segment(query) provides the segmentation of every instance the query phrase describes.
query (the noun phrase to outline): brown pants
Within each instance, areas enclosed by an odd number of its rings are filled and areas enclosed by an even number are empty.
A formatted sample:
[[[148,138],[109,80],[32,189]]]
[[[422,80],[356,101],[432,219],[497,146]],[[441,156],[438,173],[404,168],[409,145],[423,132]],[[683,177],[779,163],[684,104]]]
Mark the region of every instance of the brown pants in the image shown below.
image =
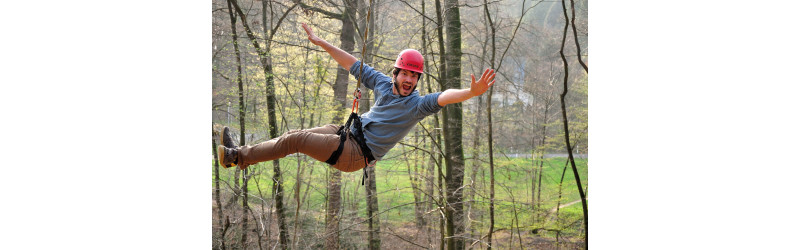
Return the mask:
[[[339,126],[331,124],[320,127],[302,130],[295,130],[289,131],[281,136],[258,144],[240,147],[239,152],[239,168],[244,168],[255,163],[274,160],[282,158],[290,154],[300,152],[324,163],[339,146],[340,138],[336,133]],[[342,153],[336,164],[332,166],[344,172],[351,172],[356,171],[365,167],[365,159],[358,145],[354,139],[349,136],[344,144]]]

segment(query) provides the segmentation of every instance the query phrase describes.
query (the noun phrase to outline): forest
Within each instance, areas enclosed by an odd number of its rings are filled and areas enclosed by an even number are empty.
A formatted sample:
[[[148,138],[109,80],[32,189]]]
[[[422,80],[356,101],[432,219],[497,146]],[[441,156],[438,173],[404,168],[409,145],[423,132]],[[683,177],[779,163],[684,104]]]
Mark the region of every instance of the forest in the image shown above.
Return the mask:
[[[537,249],[586,249],[588,245],[588,11],[586,0],[539,1],[513,0],[277,0],[212,0],[212,151],[212,248],[217,249]],[[487,68],[497,70],[496,83],[485,93],[461,103],[446,105],[441,111],[422,120],[377,165],[346,174],[299,152],[278,160],[259,163],[244,169],[221,167],[216,159],[221,127],[230,127],[238,145],[261,143],[291,130],[312,128],[328,124],[344,125],[358,81],[320,48],[311,44],[300,24],[307,23],[316,35],[389,76],[398,53],[410,47],[423,53],[426,70],[416,88],[423,94],[470,87],[471,73],[477,77]],[[371,91],[362,85],[358,114],[367,113],[374,101]]]

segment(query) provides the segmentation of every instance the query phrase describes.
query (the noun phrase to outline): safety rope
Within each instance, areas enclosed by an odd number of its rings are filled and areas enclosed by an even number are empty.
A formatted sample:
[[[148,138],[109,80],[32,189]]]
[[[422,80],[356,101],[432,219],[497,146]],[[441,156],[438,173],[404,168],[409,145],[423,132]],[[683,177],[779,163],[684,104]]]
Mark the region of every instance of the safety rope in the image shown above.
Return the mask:
[[[352,106],[352,113],[358,113],[358,108],[361,97],[361,93],[360,88],[363,75],[364,60],[366,48],[369,26],[372,9],[373,0],[370,0],[367,17],[365,21],[364,34],[363,42],[363,46],[361,54],[362,56],[362,60],[360,60],[360,68],[359,77],[357,81],[357,86],[354,92],[354,100]],[[363,169],[362,185],[364,185],[365,179],[369,178],[367,172],[367,168],[370,167],[367,157],[364,157],[365,162],[365,166]],[[364,156],[365,152],[362,152]]]

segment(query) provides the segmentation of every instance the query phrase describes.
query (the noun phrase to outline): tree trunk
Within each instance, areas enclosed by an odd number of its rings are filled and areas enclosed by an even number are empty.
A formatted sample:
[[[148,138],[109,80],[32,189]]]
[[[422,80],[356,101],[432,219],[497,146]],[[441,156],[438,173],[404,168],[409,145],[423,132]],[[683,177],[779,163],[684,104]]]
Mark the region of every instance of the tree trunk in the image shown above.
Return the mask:
[[[298,250],[299,242],[297,238],[299,234],[300,226],[299,220],[300,218],[300,209],[302,205],[301,198],[301,194],[302,178],[305,171],[301,163],[300,155],[298,155],[296,173],[296,179],[295,186],[293,191],[296,204],[296,210],[294,214],[293,244],[294,244],[293,248]],[[299,128],[303,130],[303,127]]]
[[[240,145],[245,145],[245,120],[244,122],[245,114],[245,108],[241,67],[241,57],[238,44],[236,28],[236,19],[232,7],[232,2],[228,0],[228,8],[231,22],[232,34],[232,38],[237,61],[237,74],[236,81],[238,86],[239,112],[240,134]],[[243,201],[242,228],[242,232],[240,244],[243,249],[246,248],[247,234],[247,218],[246,214],[247,204],[247,200],[246,193],[242,193]],[[243,181],[241,188],[242,192],[246,192],[247,188],[246,179],[243,178]],[[243,172],[243,177],[246,176]]]
[[[414,203],[415,227],[420,231],[425,223],[423,216],[425,212],[421,203],[422,198],[420,182],[421,170],[419,167],[419,151],[415,150],[410,153],[406,151],[406,147],[404,145],[402,154],[404,158],[413,196]],[[418,147],[420,143],[419,140],[419,129],[414,129],[414,146]],[[412,164],[409,163],[409,155],[413,155]]]
[[[369,244],[369,249],[380,249],[380,218],[377,213],[378,211],[378,203],[376,189],[375,167],[369,167],[364,169],[367,170],[369,178],[366,181],[366,190],[367,206],[368,226],[369,234],[368,238]]]
[[[378,209],[378,200],[375,181],[377,176],[374,167],[366,167],[362,170],[366,172],[368,177],[365,185],[367,206],[368,228],[368,235],[369,249],[380,249],[381,242],[380,235],[380,219],[377,215]],[[356,0],[351,4],[355,4],[359,14],[361,22],[358,30],[363,33],[358,33],[359,39],[356,41],[361,41],[362,48],[361,55],[361,60],[366,64],[372,64],[372,55],[374,46],[373,42],[374,26],[374,18],[375,14],[372,2],[366,3],[361,0]],[[368,89],[362,85],[359,86],[364,97],[360,100],[360,107],[359,112],[364,113],[369,111],[370,103],[370,94]]]
[[[247,246],[247,233],[249,232],[248,227],[248,217],[247,215],[249,210],[248,201],[248,178],[249,180],[248,172],[250,172],[246,169],[242,171],[242,180],[243,178],[242,187],[242,217],[243,215],[242,222],[242,233],[241,244],[244,250]]]
[[[565,0],[562,0],[562,3],[565,20],[565,24],[560,52],[564,67],[564,74],[563,91],[560,96],[565,138],[565,144],[568,152],[568,156],[573,172],[582,203],[584,222],[584,237],[585,249],[588,248],[588,218],[586,198],[581,184],[581,180],[573,157],[572,148],[569,139],[569,134],[568,121],[566,111],[565,98],[568,91],[568,77],[569,67],[564,53],[564,49],[569,22],[566,7]]]
[[[472,150],[473,159],[472,164],[472,168],[470,174],[470,180],[472,183],[466,198],[465,198],[468,202],[467,214],[466,219],[470,220],[466,226],[470,231],[471,238],[481,238],[480,233],[475,231],[475,227],[471,225],[472,222],[473,206],[475,206],[475,199],[478,188],[480,188],[477,181],[477,174],[481,166],[479,147],[480,147],[479,140],[483,126],[482,118],[483,112],[483,100],[482,96],[477,96],[478,101],[476,108],[477,109],[476,116],[476,124],[473,141]],[[478,67],[483,69],[483,64],[482,67]]]
[[[557,221],[557,225],[560,225],[558,224],[559,218],[559,212],[561,204],[562,194],[562,187],[567,167],[567,163],[566,161],[564,168],[563,166],[563,171],[560,180],[558,192],[558,196],[555,215],[555,220]],[[557,247],[559,243],[559,239],[560,231],[562,230],[558,230],[556,235],[556,239],[557,245]]]
[[[425,212],[424,206],[425,194],[422,187],[425,168],[425,164],[420,161],[422,151],[416,149],[410,152],[406,151],[407,147],[404,145],[402,154],[407,166],[407,171],[410,182],[414,203],[414,218],[415,227],[419,232],[423,230],[426,224],[425,217],[426,210]],[[413,147],[418,148],[425,148],[420,144],[424,144],[420,139],[420,133],[419,128],[414,128],[414,142]],[[409,158],[410,154],[412,158],[409,164]]]
[[[467,216],[467,223],[466,228],[470,230],[470,238],[481,239],[480,230],[476,231],[476,227],[472,226],[472,213],[478,185],[476,180],[478,171],[481,165],[479,149],[481,134],[483,126],[483,96],[477,96],[476,113],[476,123],[474,129],[474,135],[472,143],[472,151],[473,159],[470,180],[472,183],[466,198],[464,198],[468,201]],[[484,42],[481,47],[482,49],[481,58],[478,69],[483,69],[487,53],[487,42],[489,39],[489,33],[485,24],[484,35],[485,33]]]
[[[330,177],[328,184],[328,197],[326,215],[325,243],[324,245],[325,249],[339,249],[339,226],[340,216],[339,216],[341,204],[341,171],[329,167],[328,169]]]
[[[464,231],[462,186],[464,177],[464,158],[462,140],[462,103],[449,104],[443,108],[443,128],[445,136],[447,202],[446,208],[448,245],[448,249],[464,249],[463,235]],[[447,70],[442,90],[453,88],[457,89],[461,88],[460,84],[461,68],[461,23],[458,0],[445,0],[445,13],[447,40],[446,56]]]
[[[326,219],[325,249],[339,249],[339,235],[340,218],[341,198],[341,182],[342,172],[334,168],[329,168],[328,195]],[[338,66],[336,78],[333,87],[335,102],[335,107],[336,112],[332,120],[332,124],[339,124],[344,122],[344,118],[347,112],[346,106],[348,102],[347,100],[348,80],[349,74],[348,70]],[[355,33],[353,19],[348,17],[350,13],[346,11],[342,13],[342,30],[340,34],[340,48],[346,52],[352,53],[355,43],[354,39]],[[350,6],[353,4],[346,1]]]
[[[445,55],[446,55],[445,42],[443,31],[444,24],[442,7],[441,6],[441,0],[436,0],[435,5],[438,25],[437,25],[440,65],[439,77],[440,87],[441,90],[445,89],[445,80],[447,72],[447,65]],[[438,205],[443,210],[447,209],[444,202],[445,196],[444,190],[442,182],[443,181],[442,160],[442,154],[439,155],[439,164],[437,164],[438,170],[438,180],[439,200]],[[445,245],[446,231],[445,227],[446,221],[451,218],[446,211],[445,219],[440,217],[440,250],[444,249]],[[437,133],[437,145],[442,145],[441,136],[442,133]],[[435,128],[441,128],[445,126],[440,127],[439,119],[435,119],[436,124]],[[440,115],[444,117],[444,111]],[[432,147],[432,149],[436,147]]]
[[[536,218],[538,223],[542,221],[540,219],[541,217],[539,211],[541,204],[541,188],[544,159],[544,155],[546,152],[545,144],[547,127],[547,121],[548,113],[550,105],[549,101],[545,104],[544,116],[542,123],[542,134],[540,144],[539,156],[538,177],[537,187],[536,202],[536,208],[535,213],[537,214]],[[546,99],[550,100],[550,98]]]
[[[445,189],[443,183],[444,178],[441,166],[442,166],[443,162],[442,158],[439,158],[439,164],[437,164],[438,168],[438,180],[439,202],[438,202],[440,209],[440,213],[446,212],[446,208],[445,199]],[[446,227],[448,217],[446,213],[445,219],[440,216],[440,250],[443,250],[446,244],[446,236],[447,232]],[[438,143],[443,143],[440,141],[438,137]]]
[[[426,187],[425,192],[429,195],[427,201],[424,205],[424,211],[431,211],[433,203],[435,205],[434,194],[434,185],[435,181],[434,176],[434,169],[436,166],[433,155],[428,162],[428,164],[424,164],[426,167],[426,173],[424,177]],[[426,26],[426,20],[425,16],[421,16],[421,21],[423,26],[422,33],[422,41],[423,56],[429,55],[427,43],[428,39],[425,26]],[[425,74],[426,80],[427,93],[432,93],[433,88],[432,87],[433,83],[429,74]],[[431,226],[425,226],[426,230],[427,240],[430,246],[432,242]],[[430,123],[432,124],[432,128],[438,128],[438,114],[433,117],[434,118]],[[435,142],[436,144],[440,141],[435,141],[432,136],[430,144],[432,155],[436,148]],[[422,10],[423,15],[425,15],[425,0],[421,0]],[[425,68],[430,69],[429,60],[424,60]],[[434,61],[433,53],[431,53],[431,61]],[[429,224],[426,220],[424,224]],[[429,215],[428,218],[432,218]]]
[[[213,130],[212,146],[212,150],[214,158],[214,195],[215,201],[217,208],[216,215],[217,223],[220,228],[219,234],[219,240],[223,242],[222,225],[223,227],[222,216],[222,207],[220,195],[220,187],[219,168],[219,164],[217,152],[217,145],[214,139],[217,138],[217,133]]]
[[[490,226],[488,236],[488,249],[491,249],[493,244],[492,239],[494,228],[494,224],[495,220],[494,211],[495,185],[494,159],[493,138],[492,107],[492,97],[494,90],[494,84],[489,91],[487,105],[488,135],[488,150],[490,166],[490,201],[489,205],[490,219]],[[495,69],[495,52],[496,48],[495,41],[495,29],[488,7],[487,1],[484,0],[484,9],[491,33],[491,51],[490,64],[491,68]]]
[[[280,161],[277,159],[272,161],[273,163],[273,187],[276,204],[276,212],[279,224],[279,240],[282,249],[288,249],[288,233],[286,225],[285,210],[283,202],[283,196],[284,196],[281,173]],[[268,77],[266,91],[268,107],[268,122],[270,138],[274,138],[278,137],[275,110],[275,102],[274,85],[271,66],[269,66],[267,70],[265,70]]]
[[[581,55],[581,49],[577,35],[577,33],[575,23],[575,12],[574,1],[570,0],[571,6],[572,15],[571,20],[571,24],[574,37],[574,40],[576,45],[578,61],[585,71],[586,72],[588,72],[588,68],[586,64],[583,61]]]

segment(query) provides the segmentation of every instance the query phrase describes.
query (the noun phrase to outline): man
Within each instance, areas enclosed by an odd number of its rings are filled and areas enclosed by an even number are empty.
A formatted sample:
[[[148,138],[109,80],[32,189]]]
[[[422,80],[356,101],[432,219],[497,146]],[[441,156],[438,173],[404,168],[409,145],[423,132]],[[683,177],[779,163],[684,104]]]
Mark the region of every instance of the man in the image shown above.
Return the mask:
[[[458,103],[482,94],[495,83],[495,71],[487,68],[478,81],[471,73],[472,79],[470,89],[453,89],[421,96],[415,89],[424,68],[424,58],[417,50],[407,49],[399,53],[395,63],[391,78],[367,65],[363,65],[362,81],[366,87],[374,91],[376,100],[370,111],[356,118],[353,127],[345,128],[349,133],[344,142],[340,142],[340,137],[337,133],[339,127],[332,124],[311,129],[290,131],[279,137],[254,145],[238,147],[230,137],[227,126],[221,132],[221,145],[217,147],[221,166],[229,167],[237,165],[242,169],[255,163],[282,158],[289,154],[300,152],[320,161],[325,162],[344,172],[351,172],[364,168],[368,163],[372,164],[379,160],[413,128],[415,124],[427,116],[436,113],[446,104]],[[358,78],[361,64],[357,58],[316,36],[306,24],[301,24],[312,44],[322,47],[342,67],[349,70],[352,75]]]

